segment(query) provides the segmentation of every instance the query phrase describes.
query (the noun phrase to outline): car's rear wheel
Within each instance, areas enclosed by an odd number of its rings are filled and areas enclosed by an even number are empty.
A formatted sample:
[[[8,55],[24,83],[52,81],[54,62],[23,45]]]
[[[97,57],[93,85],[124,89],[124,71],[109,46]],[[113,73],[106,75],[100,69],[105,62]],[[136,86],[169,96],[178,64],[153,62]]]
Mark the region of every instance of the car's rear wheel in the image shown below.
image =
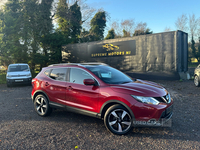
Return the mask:
[[[121,105],[117,104],[110,107],[106,112],[104,118],[104,123],[107,129],[111,132],[115,134],[121,135],[126,134],[132,129],[132,124],[133,124],[132,120],[132,116],[131,115],[127,109]]]
[[[49,103],[47,99],[44,95],[41,94],[37,96],[36,97],[34,100],[34,105],[35,111],[36,111],[38,115],[43,116],[43,117],[46,116],[50,115],[50,114],[52,111],[52,109],[49,105]]]
[[[199,81],[199,78],[196,74],[194,78],[194,83],[197,88],[200,84]]]

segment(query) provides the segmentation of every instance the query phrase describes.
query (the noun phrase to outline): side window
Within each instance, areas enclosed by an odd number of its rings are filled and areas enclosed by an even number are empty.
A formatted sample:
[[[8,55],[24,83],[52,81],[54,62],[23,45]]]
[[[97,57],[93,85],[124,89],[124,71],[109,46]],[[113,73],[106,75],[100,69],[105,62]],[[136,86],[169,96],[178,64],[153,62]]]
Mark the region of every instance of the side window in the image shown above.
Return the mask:
[[[70,81],[71,83],[84,84],[83,81],[85,79],[93,79],[93,77],[85,71],[77,68],[71,68],[70,73]]]
[[[53,69],[51,72],[49,77],[55,80],[64,81],[66,81],[66,76],[67,68],[55,68],[57,69]]]
[[[49,76],[50,70],[47,70],[43,73],[47,76]]]

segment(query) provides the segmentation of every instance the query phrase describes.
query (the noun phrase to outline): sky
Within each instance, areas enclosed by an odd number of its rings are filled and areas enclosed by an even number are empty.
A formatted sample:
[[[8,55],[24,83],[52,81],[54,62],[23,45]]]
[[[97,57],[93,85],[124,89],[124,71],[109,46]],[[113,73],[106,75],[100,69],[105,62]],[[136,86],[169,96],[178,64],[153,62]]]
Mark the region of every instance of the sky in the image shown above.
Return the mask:
[[[86,4],[87,4],[91,7],[96,9],[100,9],[102,8],[109,14],[109,18],[106,29],[109,30],[109,25],[111,25],[111,22],[115,21],[119,21],[129,19],[134,19],[135,23],[144,22],[146,22],[148,27],[155,33],[164,32],[165,28],[169,28],[173,31],[177,30],[175,24],[175,20],[183,14],[186,14],[189,18],[189,15],[195,14],[196,18],[200,18],[200,0],[136,0],[85,0]],[[7,0],[0,0],[0,5],[1,5]]]
[[[167,27],[171,29],[173,31],[177,30],[175,26],[175,22],[179,16],[180,17],[182,14],[186,14],[189,18],[189,15],[195,14],[196,17],[200,17],[200,0],[136,0],[87,0],[86,2],[89,6],[97,9],[102,8],[109,14],[111,22],[117,20],[134,19],[136,23],[141,22],[146,22],[148,27],[155,33],[164,32],[165,28]]]

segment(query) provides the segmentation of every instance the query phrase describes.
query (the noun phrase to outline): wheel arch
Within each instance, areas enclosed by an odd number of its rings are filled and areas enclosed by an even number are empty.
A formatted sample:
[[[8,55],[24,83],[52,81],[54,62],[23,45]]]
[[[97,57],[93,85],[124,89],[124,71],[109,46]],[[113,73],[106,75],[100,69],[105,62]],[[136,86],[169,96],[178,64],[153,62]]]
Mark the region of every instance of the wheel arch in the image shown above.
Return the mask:
[[[119,104],[123,106],[128,110],[131,115],[133,120],[135,119],[134,115],[132,111],[128,105],[120,101],[116,100],[111,100],[106,102],[102,105],[102,106],[100,110],[101,118],[104,118],[104,116],[109,107],[110,107],[116,104]]]
[[[49,98],[45,92],[41,90],[37,90],[37,92],[36,90],[32,97],[32,101],[34,102],[34,100],[37,96],[41,94],[45,96],[49,102]]]

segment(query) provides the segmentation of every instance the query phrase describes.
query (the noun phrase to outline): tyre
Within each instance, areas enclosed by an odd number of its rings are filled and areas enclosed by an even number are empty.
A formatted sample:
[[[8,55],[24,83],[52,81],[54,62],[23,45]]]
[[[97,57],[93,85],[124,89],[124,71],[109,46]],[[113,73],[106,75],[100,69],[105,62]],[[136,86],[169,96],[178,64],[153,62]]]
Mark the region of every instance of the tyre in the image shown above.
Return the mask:
[[[39,116],[40,116],[44,117],[50,115],[52,111],[52,109],[49,105],[49,103],[47,99],[44,95],[41,94],[37,96],[36,97],[34,100],[34,106],[35,110]]]
[[[120,135],[127,134],[132,128],[133,123],[131,114],[129,112],[126,108],[121,105],[117,104],[110,107],[106,112],[104,118],[104,123],[107,129],[111,132],[115,134]]]
[[[7,87],[11,87],[11,83],[10,85],[7,81]]]
[[[199,82],[199,78],[196,74],[194,78],[194,83],[196,87],[199,87],[200,83]]]

